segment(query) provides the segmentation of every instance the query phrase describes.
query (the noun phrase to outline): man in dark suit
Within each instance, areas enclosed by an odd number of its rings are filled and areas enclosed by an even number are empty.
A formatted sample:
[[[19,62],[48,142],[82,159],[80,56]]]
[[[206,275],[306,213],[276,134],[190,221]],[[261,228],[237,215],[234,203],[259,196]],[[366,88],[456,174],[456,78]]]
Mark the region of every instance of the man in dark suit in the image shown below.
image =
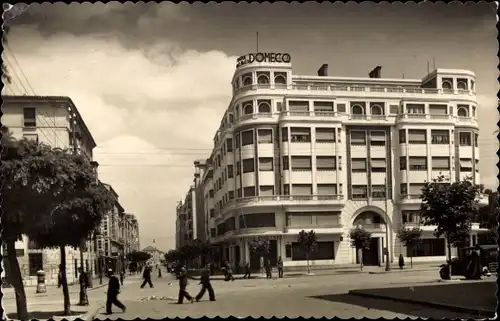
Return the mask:
[[[194,300],[187,291],[187,272],[186,268],[182,265],[181,267],[180,265],[180,271],[178,275],[179,283],[179,291],[178,300],[177,304],[183,304],[183,299],[185,298],[192,302],[193,304]]]
[[[212,286],[210,280],[210,264],[207,264],[207,265],[203,271],[200,279],[201,289],[199,293],[195,298],[198,303],[200,299],[201,299],[207,290],[208,290],[209,296],[210,301],[215,301],[215,294]]]
[[[109,281],[108,285],[106,305],[106,313],[109,315],[113,314],[112,313],[112,306],[113,304],[122,309],[123,313],[124,312],[126,311],[126,307],[118,300],[118,295],[120,292],[120,283],[119,279],[115,276],[111,268],[108,272]]]
[[[151,268],[148,264],[144,269],[143,274],[144,281],[143,282],[141,285],[141,288],[145,288],[143,287],[147,284],[149,284],[150,288],[153,288],[153,285],[151,279]]]

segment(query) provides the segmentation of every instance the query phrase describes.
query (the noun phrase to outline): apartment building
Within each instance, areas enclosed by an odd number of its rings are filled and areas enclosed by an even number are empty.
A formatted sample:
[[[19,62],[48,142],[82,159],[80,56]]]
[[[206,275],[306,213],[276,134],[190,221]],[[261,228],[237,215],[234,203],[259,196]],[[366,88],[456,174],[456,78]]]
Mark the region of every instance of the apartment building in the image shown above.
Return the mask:
[[[15,96],[3,95],[2,115],[2,125],[7,126],[15,139],[27,138],[42,142],[54,147],[65,148],[74,148],[75,152],[85,155],[91,160],[93,159],[93,150],[97,145],[73,101],[69,97],[51,96]],[[46,271],[46,284],[57,284],[57,277],[60,261],[59,249],[42,249],[33,241],[24,236],[22,240],[16,243],[16,250],[24,281],[26,285],[36,285],[36,274],[38,270]],[[66,267],[68,282],[72,283],[77,282],[78,275],[77,269],[80,265],[80,251],[67,246],[66,251]],[[93,240],[89,239],[84,250],[84,265],[90,273],[96,272],[90,268],[96,256],[92,246]],[[92,162],[97,167],[98,163]]]
[[[474,73],[468,70],[436,69],[420,79],[404,79],[382,78],[382,67],[378,66],[363,78],[329,76],[327,64],[322,65],[316,76],[293,75],[290,54],[258,54],[240,57],[232,82],[233,96],[214,138],[214,147],[203,178],[206,223],[210,241],[221,246],[223,260],[250,262],[253,267],[258,266],[258,258],[249,252],[247,240],[259,235],[271,237],[271,261],[281,256],[288,267],[306,265],[306,256],[296,240],[301,229],[316,231],[318,247],[311,255],[312,263],[318,267],[359,263],[356,251],[350,246],[349,229],[360,225],[372,233],[372,244],[362,257],[365,265],[381,265],[384,261],[383,249],[389,244],[390,260],[396,260],[400,253],[409,257],[407,250],[397,241],[396,232],[399,227],[419,225],[420,190],[425,182],[442,173],[452,181],[469,176],[479,185],[479,130]],[[421,226],[423,233],[422,245],[412,253],[415,261],[442,261],[447,253],[446,240],[434,238],[433,227]],[[473,227],[473,236],[481,231],[476,223]]]
[[[182,247],[182,246],[195,239],[197,234],[196,217],[196,189],[195,185],[191,185],[183,201],[179,202],[176,209],[176,248]]]

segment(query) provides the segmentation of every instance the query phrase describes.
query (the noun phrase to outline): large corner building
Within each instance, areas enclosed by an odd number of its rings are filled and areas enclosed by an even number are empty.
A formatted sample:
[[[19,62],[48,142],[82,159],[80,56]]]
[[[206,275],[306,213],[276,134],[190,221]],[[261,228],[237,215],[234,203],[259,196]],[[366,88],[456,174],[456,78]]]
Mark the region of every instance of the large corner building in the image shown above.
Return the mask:
[[[350,245],[349,230],[360,225],[372,233],[371,248],[366,250],[362,258],[366,265],[378,265],[384,262],[383,250],[388,239],[390,260],[396,260],[401,252],[405,257],[411,254],[397,241],[396,230],[402,226],[412,227],[418,225],[421,188],[425,182],[442,173],[454,181],[469,176],[479,185],[478,107],[476,101],[474,73],[468,70],[436,69],[420,79],[395,79],[382,77],[382,68],[377,66],[364,78],[329,76],[326,63],[319,69],[317,76],[294,75],[289,54],[250,54],[239,59],[232,82],[233,96],[214,139],[213,151],[200,172],[197,191],[203,199],[197,207],[206,228],[198,228],[198,234],[220,246],[221,259],[258,266],[260,259],[249,252],[247,241],[250,237],[262,235],[271,237],[271,263],[281,256],[286,267],[306,265],[305,254],[297,243],[297,235],[303,229],[316,231],[318,245],[311,258],[315,266],[347,265],[360,262],[356,252]],[[445,240],[435,238],[432,227],[423,226],[423,242],[412,254],[414,261],[444,260],[447,250]],[[473,225],[472,243],[477,242],[478,225]]]

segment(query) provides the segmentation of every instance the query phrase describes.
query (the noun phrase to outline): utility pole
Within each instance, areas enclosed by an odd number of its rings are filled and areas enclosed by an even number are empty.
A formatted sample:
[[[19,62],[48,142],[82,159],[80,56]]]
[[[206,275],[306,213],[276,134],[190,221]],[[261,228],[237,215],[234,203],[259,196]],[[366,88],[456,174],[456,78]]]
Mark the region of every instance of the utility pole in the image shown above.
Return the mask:
[[[259,34],[260,33],[256,32],[256,50],[257,48],[256,53],[260,52],[259,51]]]
[[[388,217],[389,219],[388,212],[388,202],[389,188],[387,183],[387,179],[386,177],[384,181],[385,189],[385,213],[386,215],[385,220],[386,240],[386,250],[385,254],[386,258],[386,263],[385,270],[388,271],[390,270],[390,264],[389,257],[390,259],[389,250],[389,245],[390,247],[389,240],[389,230]]]

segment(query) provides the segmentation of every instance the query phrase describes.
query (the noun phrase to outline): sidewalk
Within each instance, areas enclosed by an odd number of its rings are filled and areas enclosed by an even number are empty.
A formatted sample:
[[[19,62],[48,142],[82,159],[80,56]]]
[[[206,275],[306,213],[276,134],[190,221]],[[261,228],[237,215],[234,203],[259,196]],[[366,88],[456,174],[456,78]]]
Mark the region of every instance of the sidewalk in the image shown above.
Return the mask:
[[[400,302],[423,305],[425,306],[449,310],[455,312],[460,312],[478,316],[478,318],[492,317],[496,309],[496,293],[497,287],[494,277],[478,281],[471,281],[453,280],[453,282],[443,282],[438,284],[388,288],[352,290],[348,294],[364,297],[389,300]]]
[[[310,275],[305,271],[296,271],[284,272],[284,278],[293,278],[309,276],[319,276],[349,274],[363,273],[368,274],[400,273],[426,271],[438,271],[438,265],[434,263],[435,264],[424,264],[414,265],[413,268],[408,268],[400,269],[399,266],[391,266],[391,270],[385,272],[385,266],[364,266],[362,272],[359,266],[315,270],[312,267]],[[250,275],[252,279],[264,279],[266,278],[265,274],[255,273]],[[224,280],[224,275],[215,275],[211,276],[211,280]],[[233,275],[235,279],[243,279],[244,274],[237,274]],[[273,278],[277,277],[277,273],[273,271]],[[198,281],[199,277],[190,277]]]

